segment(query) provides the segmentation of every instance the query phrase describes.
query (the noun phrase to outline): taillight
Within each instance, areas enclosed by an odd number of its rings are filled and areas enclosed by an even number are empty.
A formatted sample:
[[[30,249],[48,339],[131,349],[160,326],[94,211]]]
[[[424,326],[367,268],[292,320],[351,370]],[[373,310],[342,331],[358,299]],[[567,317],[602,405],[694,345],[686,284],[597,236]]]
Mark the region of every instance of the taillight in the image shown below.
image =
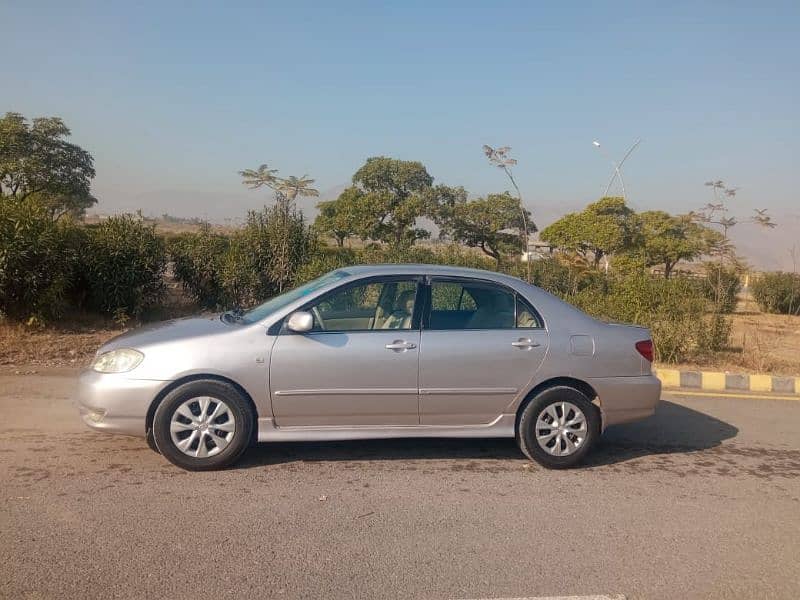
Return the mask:
[[[650,362],[653,362],[654,352],[653,343],[650,339],[636,342],[635,347],[638,352],[646,359]]]

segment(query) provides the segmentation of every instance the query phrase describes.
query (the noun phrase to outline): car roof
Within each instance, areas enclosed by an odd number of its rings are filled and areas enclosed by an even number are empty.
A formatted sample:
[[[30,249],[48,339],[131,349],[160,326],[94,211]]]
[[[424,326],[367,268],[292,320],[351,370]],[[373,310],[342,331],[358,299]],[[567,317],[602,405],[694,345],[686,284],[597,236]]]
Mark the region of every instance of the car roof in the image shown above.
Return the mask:
[[[415,274],[425,274],[481,278],[502,281],[516,278],[497,272],[479,269],[446,265],[406,263],[402,264],[385,264],[357,265],[345,267],[341,270],[350,274],[359,276],[370,275]]]

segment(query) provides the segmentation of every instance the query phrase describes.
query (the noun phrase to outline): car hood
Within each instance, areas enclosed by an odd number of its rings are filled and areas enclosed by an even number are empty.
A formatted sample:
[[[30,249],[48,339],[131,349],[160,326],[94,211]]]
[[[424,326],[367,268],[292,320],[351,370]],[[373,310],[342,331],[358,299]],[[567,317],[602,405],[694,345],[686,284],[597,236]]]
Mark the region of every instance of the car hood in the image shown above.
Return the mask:
[[[151,324],[131,330],[113,338],[107,342],[98,350],[98,354],[120,348],[134,348],[139,349],[156,344],[171,342],[193,338],[219,335],[230,332],[231,328],[237,326],[224,323],[217,315],[212,316],[192,317],[165,321]]]

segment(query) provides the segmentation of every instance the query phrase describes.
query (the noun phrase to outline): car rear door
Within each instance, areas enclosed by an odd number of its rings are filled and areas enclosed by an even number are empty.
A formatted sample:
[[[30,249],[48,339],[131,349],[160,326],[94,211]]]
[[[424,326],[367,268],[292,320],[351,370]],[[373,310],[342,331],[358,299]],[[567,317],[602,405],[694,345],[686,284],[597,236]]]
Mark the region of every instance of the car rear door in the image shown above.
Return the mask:
[[[417,425],[419,421],[418,398],[418,366],[420,335],[421,303],[417,302],[420,292],[420,277],[373,277],[342,286],[313,301],[306,307],[315,317],[315,330],[300,334],[282,330],[272,349],[270,365],[270,386],[274,419],[277,426],[334,426]]]
[[[538,314],[518,293],[496,282],[463,278],[431,278],[426,291],[427,300],[420,345],[420,423],[428,425],[469,425],[490,423],[500,416],[528,386],[546,355],[548,344],[548,335]]]

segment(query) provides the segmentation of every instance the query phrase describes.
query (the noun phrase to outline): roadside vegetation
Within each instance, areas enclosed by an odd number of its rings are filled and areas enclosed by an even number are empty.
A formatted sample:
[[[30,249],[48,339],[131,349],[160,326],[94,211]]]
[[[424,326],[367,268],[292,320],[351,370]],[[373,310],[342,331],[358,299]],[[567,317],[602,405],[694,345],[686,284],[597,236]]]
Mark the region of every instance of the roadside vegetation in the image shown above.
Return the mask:
[[[634,212],[621,197],[604,197],[538,231],[534,216],[523,207],[511,168],[510,148],[483,147],[490,164],[503,170],[513,189],[475,197],[462,188],[438,183],[422,163],[372,156],[353,175],[352,184],[335,199],[319,203],[319,214],[312,224],[296,207],[297,197],[318,197],[313,178],[281,175],[267,165],[240,171],[244,185],[268,194],[264,209],[250,212],[241,227],[223,229],[199,222],[178,233],[164,234],[141,215],[119,215],[87,225],[81,217],[96,200],[88,193],[94,172],[90,154],[66,141],[69,131],[59,119],[36,119],[30,124],[20,115],[10,113],[0,120],[0,312],[17,339],[27,331],[64,330],[64,321],[90,322],[89,332],[195,311],[245,308],[336,268],[362,263],[436,263],[496,270],[526,279],[599,318],[640,324],[652,328],[659,362],[710,364],[735,357],[732,320],[744,268],[727,236],[735,223],[720,200],[695,213],[675,216],[663,211]],[[794,273],[763,274],[753,285],[753,296],[764,312],[800,315],[800,277]],[[522,260],[529,236],[539,232],[536,254]],[[713,193],[732,196],[722,182],[710,182]],[[762,210],[756,212],[762,226],[774,226]]]

